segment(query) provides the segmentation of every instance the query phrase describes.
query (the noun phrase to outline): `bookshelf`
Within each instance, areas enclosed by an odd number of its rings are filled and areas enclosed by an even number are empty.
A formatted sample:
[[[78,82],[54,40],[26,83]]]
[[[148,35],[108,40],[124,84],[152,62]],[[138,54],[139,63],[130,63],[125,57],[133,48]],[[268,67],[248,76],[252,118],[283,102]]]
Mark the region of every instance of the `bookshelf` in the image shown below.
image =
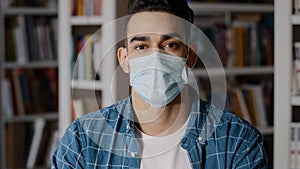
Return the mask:
[[[67,9],[71,9],[71,6],[75,6],[78,10],[78,4],[73,4],[74,1],[59,1],[59,67],[61,67],[59,74],[59,105],[61,105],[59,108],[59,135],[62,136],[65,130],[75,118],[72,114],[72,105],[76,109],[76,99],[81,103],[86,99],[95,97],[97,103],[95,103],[89,107],[93,107],[97,110],[103,106],[107,106],[114,103],[114,101],[122,98],[128,96],[128,80],[118,76],[118,72],[115,76],[115,70],[118,64],[116,54],[117,48],[115,43],[117,38],[117,29],[116,25],[110,26],[110,29],[102,29],[98,31],[100,28],[112,22],[119,17],[125,15],[126,5],[127,1],[121,0],[99,0],[102,2],[101,9],[101,15],[96,14],[92,15],[78,14],[79,11],[73,10],[72,15]],[[75,77],[79,74],[73,72],[77,68],[79,69],[82,60],[80,60],[79,52],[74,53],[74,48],[73,44],[76,38],[96,33],[96,32],[100,32],[101,56],[105,56],[105,58],[101,64],[101,71],[95,71],[91,78],[83,78]],[[78,56],[77,64],[73,68],[70,61]],[[112,83],[112,77],[116,78],[119,83]],[[97,73],[100,78],[97,79],[95,73]]]
[[[47,1],[17,1],[13,0],[11,1],[1,1],[0,6],[0,78],[1,85],[0,92],[1,100],[0,105],[1,109],[0,118],[0,168],[49,168],[48,157],[50,152],[51,142],[47,141],[57,129],[58,114],[57,79],[58,67],[56,47],[57,34],[55,30],[57,29],[56,21],[58,13],[56,0]],[[37,121],[41,121],[45,124],[39,135],[35,134],[37,129],[34,125]],[[39,147],[32,144],[33,135],[37,135],[42,141]],[[31,162],[27,157],[31,156]]]
[[[227,31],[240,24],[239,22],[244,20],[242,19],[238,19],[239,15],[253,16],[257,17],[258,15],[267,17],[274,14],[274,3],[255,3],[217,2],[197,2],[193,1],[189,2],[190,6],[194,11],[195,15],[195,25],[199,25],[200,29],[202,28],[203,32],[206,33],[207,26],[221,25]],[[260,86],[260,82],[264,83],[265,79],[272,86],[275,74],[273,61],[275,53],[271,52],[268,54],[271,61],[265,61],[258,64],[249,64],[249,63],[240,65],[235,63],[233,64],[228,64],[228,62],[223,62],[221,54],[220,57],[224,66],[224,70],[230,95],[229,97],[232,97],[231,90],[235,91],[238,90],[244,91],[244,83],[252,83],[253,78]],[[273,138],[274,130],[272,122],[274,113],[272,108],[274,104],[272,95],[274,87],[269,87],[269,99],[270,103],[267,117],[269,121],[266,126],[255,126],[261,131],[265,138],[265,144],[270,164],[268,168],[273,168]],[[194,75],[201,78],[200,83],[206,83],[205,79],[209,78],[207,72],[203,67],[198,68],[196,67],[193,71]],[[223,70],[211,68],[209,68],[210,75],[216,77],[223,74]],[[229,43],[226,39],[226,44],[231,43],[236,39],[231,37]],[[223,52],[215,47],[219,54]],[[250,114],[249,104],[247,105],[249,116]],[[272,30],[271,36],[274,37],[274,33]],[[250,44],[251,40],[248,39]],[[214,39],[210,41],[214,42]],[[265,54],[261,54],[262,57]],[[238,59],[236,56],[234,59]],[[234,112],[234,109],[230,111]],[[251,45],[248,47],[251,48]],[[244,96],[246,100],[245,94]]]
[[[252,15],[256,17],[260,14],[262,16],[266,14],[273,14],[274,10],[274,5],[271,3],[249,3],[245,4],[241,3],[213,2],[196,2],[192,1],[194,2],[189,2],[190,7],[194,10],[195,16],[195,24],[206,33],[207,25],[210,25],[207,27],[213,27],[216,25],[222,25],[225,29],[222,31],[227,31],[235,27],[236,22],[248,22],[249,20],[238,19],[239,15]],[[237,65],[236,63],[232,64],[227,64],[227,61],[225,59],[225,63],[223,62],[225,74],[229,84],[231,80],[236,81],[237,86],[239,86],[239,83],[244,83],[244,81],[241,82],[237,80],[241,77],[244,78],[251,77],[250,79],[258,77],[265,77],[269,79],[269,81],[273,81],[274,71],[274,67],[272,61],[266,61],[269,63],[256,62],[260,64],[248,64]],[[207,71],[203,68],[199,68],[195,67],[193,71],[194,75],[201,78],[207,78],[208,76]],[[262,127],[257,126],[263,134],[272,134],[273,126]],[[217,76],[222,74],[224,70],[209,68],[210,76]],[[222,40],[228,43],[235,43],[231,36],[231,42],[225,39]],[[269,59],[273,61],[273,53],[269,55]],[[219,54],[223,52],[216,47]],[[211,32],[218,30],[213,28]],[[219,37],[214,38],[216,39],[211,40],[212,42]],[[261,54],[262,57],[265,53]],[[238,59],[236,56],[234,59]],[[273,38],[273,31],[272,36]],[[246,57],[247,55],[243,56]]]

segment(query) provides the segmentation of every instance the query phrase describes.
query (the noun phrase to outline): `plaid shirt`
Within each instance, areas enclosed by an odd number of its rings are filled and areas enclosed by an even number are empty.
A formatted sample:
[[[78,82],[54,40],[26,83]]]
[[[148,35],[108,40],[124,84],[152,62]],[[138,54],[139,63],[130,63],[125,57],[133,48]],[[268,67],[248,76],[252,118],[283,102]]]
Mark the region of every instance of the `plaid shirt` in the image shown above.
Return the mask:
[[[79,118],[72,123],[66,131],[52,157],[51,164],[51,169],[85,168],[83,169],[109,168],[118,169],[123,168],[127,169],[140,167],[141,154],[139,141],[133,120],[134,115],[131,102],[130,96],[114,105],[86,115]],[[263,145],[263,138],[259,131],[250,125],[249,123],[226,111],[222,111],[211,105],[201,101],[201,103],[199,107],[200,111],[192,111],[190,115],[188,126],[185,135],[179,144],[188,152],[191,166],[194,169],[231,169],[236,168],[250,169],[267,168],[267,160],[265,151]]]

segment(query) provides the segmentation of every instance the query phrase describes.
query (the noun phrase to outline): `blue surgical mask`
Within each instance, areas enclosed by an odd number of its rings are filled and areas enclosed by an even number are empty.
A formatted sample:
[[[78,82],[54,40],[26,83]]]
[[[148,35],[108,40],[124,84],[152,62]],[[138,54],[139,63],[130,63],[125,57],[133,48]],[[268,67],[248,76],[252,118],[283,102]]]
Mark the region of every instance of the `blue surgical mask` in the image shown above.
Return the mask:
[[[180,94],[184,86],[184,85],[188,83],[187,70],[185,62],[185,59],[180,57],[161,53],[157,52],[152,53],[152,54],[145,56],[133,58],[128,61],[130,66],[130,84],[134,89],[139,96],[146,102],[151,105],[155,107],[162,107],[168,104],[176,98],[178,94]]]

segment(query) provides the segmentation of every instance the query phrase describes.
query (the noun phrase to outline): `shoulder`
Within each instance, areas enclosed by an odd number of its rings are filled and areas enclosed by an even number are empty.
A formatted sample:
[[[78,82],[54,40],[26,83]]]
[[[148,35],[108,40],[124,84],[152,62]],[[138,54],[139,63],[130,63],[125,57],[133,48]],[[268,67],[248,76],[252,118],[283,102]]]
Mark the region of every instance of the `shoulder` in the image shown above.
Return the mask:
[[[204,108],[201,109],[207,113],[203,113],[209,117],[212,114],[216,114],[216,112],[219,112],[219,118],[217,122],[216,123],[216,134],[225,135],[230,137],[231,138],[240,138],[245,142],[249,141],[254,141],[255,138],[258,139],[262,140],[262,135],[259,130],[247,121],[241,118],[229,111],[225,109],[225,110],[220,109],[215,106],[210,104],[206,102],[203,102]]]
[[[91,132],[95,131],[96,132],[103,131],[103,129],[108,128],[115,128],[116,124],[117,123],[121,121],[125,121],[124,114],[122,107],[128,107],[130,102],[130,98],[126,98],[116,103],[106,107],[104,107],[96,111],[92,112],[89,113],[81,117],[80,117],[74,121],[73,125],[77,126],[80,125],[83,129],[83,130]],[[129,113],[131,112],[126,112]]]
[[[226,110],[219,109],[213,105],[207,103],[203,103],[202,112],[205,116],[207,127],[208,125],[207,131],[213,127],[213,130],[210,136],[208,136],[206,149],[208,154],[214,157],[216,157],[212,154],[227,154],[231,162],[228,168],[237,168],[240,166],[249,166],[249,168],[266,168],[267,164],[267,158],[263,144],[263,137],[259,130],[254,127],[247,121]],[[213,163],[216,158],[211,158]],[[212,119],[217,119],[217,121],[213,121]],[[213,125],[210,124],[213,123]]]

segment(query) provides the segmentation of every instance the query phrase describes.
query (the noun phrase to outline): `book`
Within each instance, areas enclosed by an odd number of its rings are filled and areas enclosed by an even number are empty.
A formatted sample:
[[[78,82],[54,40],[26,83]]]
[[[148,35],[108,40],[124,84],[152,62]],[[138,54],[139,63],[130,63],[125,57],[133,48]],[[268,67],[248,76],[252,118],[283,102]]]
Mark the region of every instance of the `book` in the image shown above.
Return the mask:
[[[52,23],[49,25],[50,35],[51,46],[53,53],[53,60],[58,60],[58,44],[57,46],[58,42],[58,19],[56,18],[52,18],[50,22]]]
[[[232,23],[235,33],[234,38],[235,36],[235,44],[234,42],[235,47],[234,48],[236,52],[236,65],[238,66],[259,65],[260,65],[260,61],[261,57],[259,41],[257,25],[258,19],[253,18],[255,19],[248,18],[238,15],[239,17]]]
[[[28,62],[28,53],[27,36],[25,22],[25,17],[21,15],[20,15],[16,17],[17,26],[14,31],[14,35],[15,43],[16,48],[15,48],[17,55],[17,62],[20,64],[26,64],[24,63]]]
[[[94,8],[94,4],[93,1],[95,0],[84,0],[83,11],[84,11],[83,14],[85,16],[92,16],[94,12],[93,13]]]
[[[77,3],[76,7],[77,6],[76,10],[77,8],[76,15],[81,16],[85,15],[84,14],[84,0],[76,0]]]
[[[5,141],[6,143],[5,148],[6,154],[6,167],[9,168],[24,168],[26,162],[26,158],[25,157],[27,156],[26,152],[26,148],[27,140],[26,142],[27,134],[27,125],[23,123],[7,123],[5,131]]]
[[[101,35],[96,34],[92,35],[88,33],[86,34],[77,36],[73,36],[72,41],[72,47],[73,55],[71,64],[72,74],[72,79],[91,80],[99,80],[101,76],[101,64],[103,60],[102,47],[102,42]]]
[[[58,133],[57,126],[57,122],[55,121],[47,121],[45,125],[40,143],[40,148],[39,148],[37,157],[36,162],[36,166],[50,166],[50,159],[59,140],[57,131]]]
[[[300,168],[300,123],[298,122],[292,122],[290,127],[291,129],[291,134],[290,151],[290,168],[292,169],[296,169]]]
[[[246,64],[244,62],[245,56],[245,42],[244,38],[245,34],[244,36],[246,30],[244,29],[246,28],[240,27],[235,27],[235,36],[234,34],[235,40],[235,46],[236,52],[235,50],[236,56],[236,66],[241,67],[242,67]]]
[[[29,60],[32,61],[36,61],[40,60],[39,57],[39,47],[37,46],[42,45],[38,43],[37,34],[35,26],[34,17],[32,16],[25,16],[26,18],[25,22],[26,22],[27,31],[27,35],[30,35],[29,39],[28,37],[29,53]]]
[[[248,108],[250,117],[252,122],[252,125],[256,126],[260,126],[258,124],[258,118],[256,109],[254,101],[255,97],[253,91],[242,88],[242,91]]]
[[[231,95],[230,100],[231,98],[233,112],[238,116],[251,123],[252,123],[252,121],[249,114],[248,108],[246,104],[246,102],[242,93],[241,89],[237,87],[229,89],[229,91]]]
[[[98,16],[100,16],[102,13],[102,2],[103,4],[102,0],[93,0],[93,15]]]
[[[89,80],[93,80],[93,50],[92,52],[93,48],[93,42],[91,38],[91,36],[92,35],[88,34],[84,36],[84,43],[85,41],[84,50],[83,48],[85,55],[85,79]]]
[[[2,80],[1,88],[2,88],[1,98],[3,99],[1,99],[2,105],[2,111],[5,115],[4,117],[8,118],[13,117],[14,113],[13,107],[13,103],[12,99],[13,100],[12,96],[11,85],[9,80],[5,78],[5,79]]]
[[[57,69],[53,68],[49,68],[47,69],[43,69],[39,71],[35,71],[36,75],[38,78],[40,85],[40,90],[38,91],[40,95],[42,107],[43,107],[43,112],[50,112],[57,111],[58,109],[58,92]]]
[[[50,164],[51,158],[56,148],[59,143],[60,140],[59,135],[59,134],[58,130],[53,130],[51,133],[50,139],[49,140],[49,144],[47,148],[46,154],[45,154],[46,156],[44,160],[45,160],[44,162],[49,168],[50,166]]]
[[[45,120],[41,118],[39,118],[35,120],[34,125],[34,133],[31,144],[30,145],[30,149],[26,164],[26,168],[31,169],[35,167],[37,157],[40,146],[41,140],[43,135],[43,131],[45,124]]]
[[[16,25],[17,25],[15,19],[13,17],[9,17],[5,25],[5,62],[11,62],[16,61],[16,45],[15,41],[14,32]]]
[[[44,40],[43,47],[44,45],[44,52],[46,56],[46,60],[49,61],[50,61],[54,60],[53,47],[52,48],[53,43],[50,41],[52,40],[50,36],[50,25],[48,25],[45,21],[42,26],[43,26]]]
[[[17,114],[19,115],[23,115],[25,114],[24,103],[22,93],[22,89],[20,83],[19,74],[19,70],[15,69],[16,70],[12,70],[12,76],[14,92],[16,101],[17,110]]]
[[[103,60],[101,59],[103,58],[102,43],[101,35],[99,34],[95,34],[97,35],[92,36],[93,40],[92,48],[93,52],[93,59],[92,57],[93,63],[93,72],[95,73],[94,78],[95,80],[99,80],[101,76],[102,68],[101,70],[102,66],[101,64]]]
[[[295,61],[294,59],[294,64],[293,68],[294,66],[293,70],[294,68],[293,75],[293,79],[294,85],[293,89],[295,93],[295,94],[299,94],[300,92],[300,60],[296,59]]]
[[[26,114],[30,114],[32,111],[32,103],[30,94],[29,89],[29,82],[28,77],[26,73],[26,70],[22,69],[19,69],[18,72],[18,76],[21,89],[22,98],[23,102],[24,113]]]
[[[86,62],[85,64],[86,60],[86,56],[84,50],[84,45],[85,41],[84,37],[79,37],[77,40],[77,52],[78,56],[77,57],[76,64],[75,64],[77,67],[78,79],[85,79],[86,75]]]
[[[242,87],[242,89],[246,91],[248,103],[248,107],[250,111],[250,115],[253,123],[254,125],[261,128],[265,128],[268,126],[267,115],[266,111],[262,85],[248,84],[244,84]]]
[[[300,0],[293,0],[294,4],[293,3],[294,12],[295,14],[299,14],[300,12]]]

